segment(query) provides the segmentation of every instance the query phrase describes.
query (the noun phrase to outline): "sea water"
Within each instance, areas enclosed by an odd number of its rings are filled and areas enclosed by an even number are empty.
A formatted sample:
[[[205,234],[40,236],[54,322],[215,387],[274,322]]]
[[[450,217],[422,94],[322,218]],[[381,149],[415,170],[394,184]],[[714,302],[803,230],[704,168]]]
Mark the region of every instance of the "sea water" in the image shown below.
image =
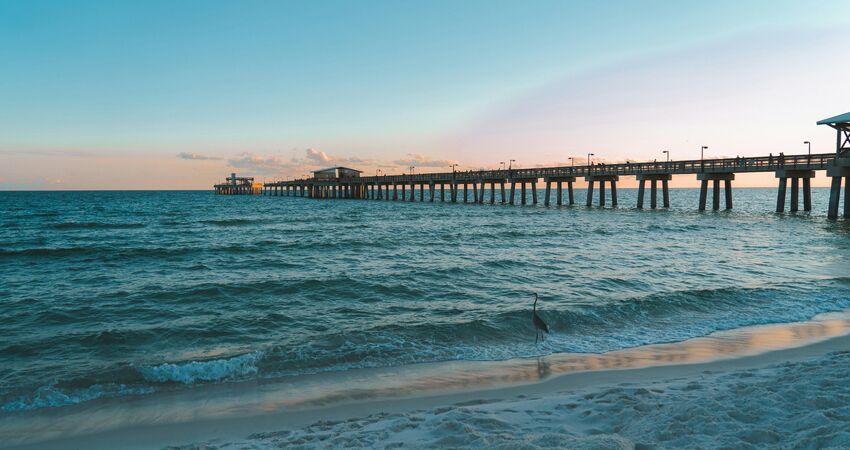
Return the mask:
[[[599,353],[650,344],[674,342],[749,325],[802,321],[821,313],[850,309],[850,281],[846,270],[850,247],[850,226],[825,219],[828,191],[815,188],[813,213],[775,214],[775,189],[735,189],[735,210],[697,212],[698,190],[673,189],[670,210],[635,210],[636,190],[620,189],[619,208],[516,206],[436,203],[309,199],[300,197],[216,196],[209,192],[2,192],[0,201],[0,417],[35,410],[64,408],[98,399],[177,392],[198,386],[373,368],[400,367],[424,362],[502,360],[560,353]],[[534,292],[539,295],[538,309],[552,333],[537,345],[530,318]],[[577,201],[583,205],[584,191],[576,191]]]

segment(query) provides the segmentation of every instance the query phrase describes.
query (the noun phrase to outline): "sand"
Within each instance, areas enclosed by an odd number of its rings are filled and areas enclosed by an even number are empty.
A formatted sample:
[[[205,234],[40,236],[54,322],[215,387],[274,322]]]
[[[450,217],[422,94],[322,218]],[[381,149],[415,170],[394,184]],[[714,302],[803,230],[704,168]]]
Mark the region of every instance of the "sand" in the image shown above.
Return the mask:
[[[355,401],[325,406],[280,410],[258,415],[135,426],[33,444],[36,448],[337,448],[358,447],[381,448],[411,447],[574,448],[761,448],[768,447],[801,448],[850,447],[850,337],[844,335],[798,347],[700,363],[669,364],[641,368],[576,372],[547,378],[543,381],[482,389],[468,388],[446,394]]]

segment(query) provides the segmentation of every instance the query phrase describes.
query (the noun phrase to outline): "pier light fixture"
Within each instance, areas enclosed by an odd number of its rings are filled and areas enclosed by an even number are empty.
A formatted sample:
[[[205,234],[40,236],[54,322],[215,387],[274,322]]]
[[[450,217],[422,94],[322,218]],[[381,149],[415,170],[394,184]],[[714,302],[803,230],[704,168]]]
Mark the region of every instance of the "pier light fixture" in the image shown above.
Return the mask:
[[[588,153],[587,160],[587,165],[590,166],[591,164],[591,157],[596,155],[593,153]]]
[[[509,165],[508,170],[511,170],[512,168],[512,164],[517,160],[513,159],[510,159],[509,161]]]
[[[810,157],[811,153],[811,142],[809,141],[805,141],[802,143],[808,146],[808,154]]]
[[[501,170],[504,170],[505,166],[505,161],[504,163],[503,161],[499,163],[501,167]]]
[[[450,166],[452,170],[453,173],[456,172],[456,168],[458,165],[459,164],[455,163]]]
[[[662,151],[662,153],[666,154],[666,159],[668,163],[670,160],[670,154],[669,150],[664,150],[666,151]]]
[[[574,157],[568,157],[568,159],[569,159],[571,163],[571,167],[574,167]]]
[[[710,147],[706,146],[702,146],[701,149],[701,160],[704,160],[704,151],[708,149]]]

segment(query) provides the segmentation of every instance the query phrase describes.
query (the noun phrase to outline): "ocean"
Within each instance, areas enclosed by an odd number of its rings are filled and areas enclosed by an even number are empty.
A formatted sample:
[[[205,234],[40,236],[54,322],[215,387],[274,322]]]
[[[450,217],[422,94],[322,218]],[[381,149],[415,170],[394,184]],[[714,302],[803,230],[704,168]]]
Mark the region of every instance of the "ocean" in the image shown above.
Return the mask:
[[[827,189],[813,189],[813,213],[775,214],[775,189],[735,189],[735,210],[697,212],[698,189],[671,189],[671,210],[634,210],[636,190],[620,189],[620,205],[617,209],[343,200],[318,201],[300,197],[216,196],[211,192],[1,192],[0,202],[0,418],[35,410],[58,410],[103,399],[175,393],[204,386],[445,361],[496,361],[564,353],[598,353],[650,344],[674,342],[751,325],[800,321],[828,312],[850,309],[850,280],[845,269],[850,249],[850,225],[826,220]],[[530,316],[534,293],[540,294],[539,311],[553,333],[536,345]],[[577,204],[583,204],[584,190],[576,190]]]

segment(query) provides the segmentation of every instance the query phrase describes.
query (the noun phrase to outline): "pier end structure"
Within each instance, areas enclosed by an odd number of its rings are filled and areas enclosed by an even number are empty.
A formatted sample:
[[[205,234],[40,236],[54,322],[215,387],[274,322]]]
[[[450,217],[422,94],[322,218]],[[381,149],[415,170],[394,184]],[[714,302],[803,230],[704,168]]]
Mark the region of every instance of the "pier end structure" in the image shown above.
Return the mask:
[[[838,214],[841,191],[842,178],[844,178],[845,195],[843,213],[844,218],[850,218],[850,112],[818,121],[816,125],[826,125],[836,130],[836,154],[835,159],[827,168],[827,176],[832,178],[830,191],[830,195],[828,213],[828,218],[833,219],[837,218]]]
[[[255,183],[253,177],[237,177],[236,173],[230,173],[232,174],[226,178],[224,183],[219,183],[214,185],[214,190],[217,195],[258,195],[263,194],[265,186],[261,183]]]

